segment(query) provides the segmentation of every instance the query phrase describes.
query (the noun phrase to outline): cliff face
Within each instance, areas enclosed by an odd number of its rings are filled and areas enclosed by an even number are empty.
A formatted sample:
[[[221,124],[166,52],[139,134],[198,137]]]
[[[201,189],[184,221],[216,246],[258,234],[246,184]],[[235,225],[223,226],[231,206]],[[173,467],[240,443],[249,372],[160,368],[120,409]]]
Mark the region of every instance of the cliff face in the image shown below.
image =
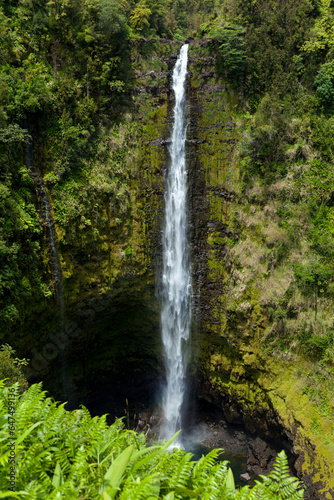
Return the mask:
[[[334,485],[331,475],[334,465],[330,401],[321,406],[310,395],[312,373],[316,373],[316,362],[302,356],[292,347],[296,321],[303,313],[294,283],[293,271],[285,263],[300,256],[281,253],[288,244],[286,232],[279,223],[277,192],[290,189],[288,185],[273,187],[270,195],[260,186],[245,187],[242,177],[243,159],[240,152],[251,118],[238,92],[217,75],[215,48],[206,40],[190,44],[189,73],[187,82],[188,108],[187,158],[189,173],[189,214],[194,293],[194,373],[198,362],[199,395],[222,409],[228,421],[245,425],[250,431],[272,439],[280,446],[289,447],[296,458],[296,470],[307,486],[309,498],[332,498]],[[103,407],[102,399],[153,396],[163,377],[162,358],[159,328],[158,276],[161,263],[161,225],[163,205],[163,173],[168,161],[168,148],[173,100],[170,89],[170,77],[180,42],[137,40],[132,50],[132,64],[135,82],[131,105],[127,110],[122,121],[106,127],[96,162],[86,164],[85,181],[73,179],[61,188],[44,175],[55,222],[56,243],[63,278],[64,314],[60,313],[59,302],[50,296],[38,304],[32,302],[18,331],[17,348],[32,360],[28,372],[32,380],[46,379],[46,388],[58,397],[65,397],[75,404],[79,401]],[[44,241],[44,261],[51,277],[51,257],[45,230]],[[47,144],[39,144],[39,159],[46,159]],[[288,315],[277,314],[278,304]],[[63,378],[68,381],[61,390],[59,383]],[[319,304],[324,310],[329,304]]]
[[[48,191],[55,222],[54,231],[62,274],[64,313],[60,311],[56,286],[54,295],[38,307],[34,306],[31,313],[20,330],[18,346],[31,360],[27,373],[31,380],[44,379],[48,389],[59,397],[69,399],[72,404],[82,402],[107,411],[103,398],[115,398],[122,402],[127,396],[137,400],[155,394],[162,377],[162,354],[159,330],[159,304],[157,299],[156,274],[161,258],[161,222],[163,202],[163,172],[166,167],[168,140],[170,136],[169,117],[171,110],[169,100],[171,68],[180,43],[138,40],[132,48],[132,63],[134,70],[133,104],[124,112],[122,121],[107,127],[100,139],[100,154],[87,165],[86,182],[81,178],[63,182],[60,186],[49,181]],[[27,343],[32,328],[38,329],[39,335]],[[52,254],[45,252],[49,263],[52,276]],[[22,347],[24,343],[31,346],[28,354]],[[66,383],[59,385],[59,380],[66,379]],[[45,238],[46,249],[49,241]],[[44,154],[42,146],[40,156]]]
[[[191,121],[189,147],[191,186],[191,214],[193,229],[192,242],[195,286],[198,311],[200,396],[222,409],[227,420],[232,423],[242,423],[251,431],[272,439],[280,446],[286,445],[296,458],[295,468],[307,487],[307,498],[332,498],[334,484],[331,480],[333,465],[331,410],[324,401],[320,404],[308,396],[311,383],[305,376],[311,377],[317,370],[314,358],[305,356],[296,346],[300,322],[305,310],[305,299],[301,298],[296,289],[292,266],[294,261],[301,258],[302,250],[292,247],[282,259],[280,251],[287,238],[277,214],[282,187],[262,188],[256,184],[246,190],[242,177],[242,148],[247,132],[248,113],[242,111],[242,97],[236,90],[216,79],[213,53],[200,43],[192,46],[190,61],[190,79],[189,84]],[[316,330],[310,311],[307,322]],[[326,310],[329,302],[324,300],[320,306]],[[273,313],[280,306],[285,312]]]

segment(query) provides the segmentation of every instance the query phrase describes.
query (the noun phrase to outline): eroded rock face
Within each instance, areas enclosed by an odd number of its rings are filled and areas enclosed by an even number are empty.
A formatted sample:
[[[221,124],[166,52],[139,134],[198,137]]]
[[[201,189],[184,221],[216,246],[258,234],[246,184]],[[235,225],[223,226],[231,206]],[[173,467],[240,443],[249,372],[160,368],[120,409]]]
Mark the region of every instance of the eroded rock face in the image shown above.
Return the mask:
[[[331,446],[331,424],[303,392],[297,369],[301,360],[296,356],[272,353],[266,349],[272,320],[268,312],[274,284],[267,283],[264,278],[267,249],[275,247],[274,232],[268,221],[273,216],[267,206],[261,209],[261,198],[255,187],[252,195],[246,200],[239,177],[240,169],[239,143],[243,140],[241,120],[236,111],[241,102],[241,96],[214,76],[216,74],[209,43],[207,48],[198,43],[190,49],[189,82],[189,115],[188,158],[190,182],[190,214],[192,226],[191,240],[192,244],[195,302],[197,324],[194,329],[198,335],[199,355],[199,393],[201,398],[222,409],[227,422],[245,425],[248,430],[266,440],[270,437],[279,448],[290,450],[294,467],[306,487],[306,499],[331,499],[334,495],[334,456]],[[260,460],[255,464],[255,447],[249,457],[249,467],[260,467]],[[269,449],[263,449],[263,459],[269,465],[272,460]],[[278,321],[275,327],[284,335],[284,325]],[[284,278],[284,287],[292,280],[288,272]],[[258,236],[262,230],[264,237]]]
[[[275,460],[276,456],[276,451],[270,448],[270,446],[260,438],[258,437],[254,440],[249,440],[249,452],[247,458],[247,469],[257,475],[263,474],[263,470],[271,470]]]
[[[189,174],[189,206],[190,238],[194,291],[193,374],[199,362],[199,396],[222,410],[227,423],[244,425],[251,433],[257,433],[265,442],[269,437],[280,447],[290,450],[299,476],[307,487],[307,499],[330,499],[334,497],[334,456],[331,448],[332,430],[301,389],[296,371],[298,360],[290,360],[265,352],[270,320],[262,295],[264,269],[262,264],[268,249],[273,248],[279,235],[268,232],[254,241],[239,233],[240,220],[255,232],[265,216],[266,225],[272,216],[271,207],[264,207],[261,213],[250,204],[246,206],[240,180],[240,159],[237,154],[238,145],[242,139],[238,109],[242,96],[217,77],[215,51],[210,40],[196,41],[188,40],[190,44],[187,89],[188,101],[187,158]],[[134,106],[125,125],[120,126],[117,139],[110,140],[111,148],[127,149],[128,181],[131,204],[123,219],[114,216],[110,210],[110,200],[101,201],[98,218],[101,227],[70,227],[66,234],[57,227],[64,282],[67,320],[82,332],[70,341],[67,354],[76,399],[79,403],[90,401],[97,406],[107,401],[102,412],[108,412],[108,399],[117,394],[153,395],[163,376],[159,327],[159,303],[157,299],[156,277],[161,267],[161,224],[163,209],[163,178],[167,163],[173,98],[170,88],[170,76],[181,43],[162,40],[137,40],[133,53],[136,83],[133,93]],[[36,306],[25,331],[20,332],[22,343],[41,353],[51,334],[57,335],[56,306],[50,303],[48,308]],[[35,379],[45,378],[47,389],[58,398],[61,369],[58,357],[42,366]],[[271,466],[271,451],[259,443],[250,450],[249,467]],[[250,196],[262,203],[260,194],[255,190]],[[31,330],[38,332],[30,343],[28,337]],[[113,413],[124,412],[121,404]],[[95,237],[94,229],[99,229],[99,236]]]
[[[268,386],[266,391],[260,392],[251,378],[244,387],[246,392],[242,393],[241,385],[226,384],[224,389],[223,383],[216,380],[213,387],[212,382],[206,381],[201,384],[200,393],[205,400],[221,408],[228,422],[234,424],[242,424],[253,434],[257,434],[265,439],[269,438],[275,445],[276,451],[271,449],[260,437],[248,440],[250,448],[247,461],[248,470],[256,474],[262,474],[261,467],[271,468],[277,449],[285,449],[290,458],[289,463],[293,470],[304,483],[306,489],[305,498],[310,499],[329,499],[333,497],[333,490],[328,483],[331,479],[331,471],[330,458],[326,455],[321,455],[317,449],[317,442],[309,437],[303,424],[312,414],[312,408],[304,409],[304,414],[301,414],[300,402],[293,393],[292,383],[289,391],[287,383],[283,388],[287,390],[286,399],[280,398],[277,405],[277,388]],[[251,383],[256,394],[252,402],[248,396]],[[273,376],[272,380],[279,384],[281,378],[277,375],[277,380]],[[302,422],[296,419],[301,416]],[[276,404],[278,409],[273,409]]]
[[[163,208],[163,172],[166,167],[168,143],[170,138],[169,121],[172,108],[170,102],[170,68],[181,44],[164,40],[138,40],[133,43],[132,53],[134,72],[133,107],[125,112],[121,124],[111,124],[105,139],[105,146],[114,158],[116,168],[123,184],[127,205],[123,206],[111,196],[92,200],[88,197],[81,202],[94,212],[88,226],[80,222],[64,228],[55,226],[57,245],[62,266],[65,303],[65,325],[61,326],[56,304],[50,299],[48,305],[34,308],[22,329],[22,343],[31,349],[23,354],[34,361],[29,374],[31,382],[44,380],[44,387],[58,399],[70,400],[73,407],[85,402],[93,410],[98,407],[102,413],[111,411],[115,415],[123,414],[125,397],[152,401],[159,390],[163,373],[162,351],[160,336],[160,309],[156,279],[161,259],[161,223]],[[45,346],[53,345],[54,356],[44,359]],[[26,341],[30,331],[36,332],[32,341]],[[62,348],[57,346],[66,335],[67,341]],[[65,329],[76,333],[68,336]],[[66,378],[61,365],[66,365]],[[62,381],[65,377],[67,388]]]

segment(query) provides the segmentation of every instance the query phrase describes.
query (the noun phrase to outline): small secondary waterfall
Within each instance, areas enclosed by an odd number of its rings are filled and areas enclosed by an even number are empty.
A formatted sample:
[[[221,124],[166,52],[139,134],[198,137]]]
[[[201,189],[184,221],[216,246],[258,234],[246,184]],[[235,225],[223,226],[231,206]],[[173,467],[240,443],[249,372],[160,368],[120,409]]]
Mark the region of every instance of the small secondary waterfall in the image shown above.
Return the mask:
[[[47,193],[40,178],[40,186],[45,212],[45,219],[47,224],[49,236],[49,241],[52,253],[53,269],[53,274],[55,285],[56,296],[58,301],[62,329],[65,321],[65,311],[63,290],[62,281],[62,273],[53,233],[52,222],[50,211],[50,206],[48,198]]]
[[[185,381],[189,351],[188,339],[190,335],[191,313],[191,275],[187,237],[187,177],[185,156],[186,124],[185,116],[186,102],[185,84],[187,71],[188,45],[182,47],[173,72],[173,88],[175,96],[174,121],[170,148],[171,166],[166,180],[165,197],[165,217],[163,235],[163,264],[161,328],[165,355],[167,386],[163,404],[165,423],[164,433],[168,438],[181,427],[181,412],[186,388]]]
[[[65,311],[62,281],[62,273],[60,265],[53,232],[51,212],[50,205],[46,190],[34,164],[32,150],[28,134],[25,139],[27,167],[35,181],[36,194],[38,198],[38,191],[40,190],[41,197],[44,207],[45,220],[47,225],[49,242],[52,256],[52,273],[55,285],[55,292],[59,307],[61,326],[63,329]],[[27,120],[25,120],[26,131],[28,129]]]
[[[59,317],[59,339],[62,339],[62,349],[59,358],[63,385],[64,397],[70,401],[73,398],[72,393],[66,351],[68,341],[64,342],[64,337],[67,338],[64,334],[66,323],[65,304],[63,288],[63,277],[56,245],[52,218],[51,207],[47,193],[42,180],[34,164],[31,144],[29,134],[25,139],[27,166],[34,181],[37,198],[41,198],[44,209],[44,213],[49,243],[51,251],[51,270],[54,282],[55,292],[58,307]],[[27,119],[24,126],[28,132]]]

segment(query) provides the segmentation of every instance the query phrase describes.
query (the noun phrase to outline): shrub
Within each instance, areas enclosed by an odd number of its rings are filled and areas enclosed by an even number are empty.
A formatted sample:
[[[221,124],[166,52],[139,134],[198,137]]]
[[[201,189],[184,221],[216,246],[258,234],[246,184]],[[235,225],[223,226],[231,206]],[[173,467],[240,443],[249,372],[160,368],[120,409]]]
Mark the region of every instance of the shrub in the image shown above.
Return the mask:
[[[320,106],[324,107],[328,111],[332,110],[334,102],[334,87],[331,79],[322,68],[318,73],[315,82],[316,86],[316,90]]]
[[[25,389],[28,387],[28,383],[21,370],[21,366],[26,366],[28,363],[26,359],[22,359],[14,358],[15,352],[11,346],[7,344],[1,345],[0,354],[0,379],[6,379],[6,385],[11,385],[16,382],[18,383],[21,389]]]

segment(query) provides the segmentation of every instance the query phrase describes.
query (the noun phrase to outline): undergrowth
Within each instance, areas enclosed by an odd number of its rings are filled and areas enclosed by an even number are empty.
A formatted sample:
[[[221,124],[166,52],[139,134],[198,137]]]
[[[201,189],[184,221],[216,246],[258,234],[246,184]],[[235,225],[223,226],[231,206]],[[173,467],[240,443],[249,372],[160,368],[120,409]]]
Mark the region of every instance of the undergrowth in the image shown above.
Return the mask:
[[[239,490],[235,488],[233,474],[226,461],[217,462],[220,449],[214,450],[196,462],[192,460],[192,454],[176,448],[171,451],[172,444],[177,435],[165,442],[147,446],[145,436],[125,429],[122,420],[117,420],[112,426],[107,425],[105,416],[92,418],[86,408],[70,412],[47,396],[40,383],[33,385],[19,397],[18,384],[7,388],[3,380],[0,384],[0,417],[1,421],[0,440],[0,498],[53,499],[100,499],[108,500],[116,498],[121,500],[160,499],[169,500],[198,498],[208,500],[237,499],[282,499],[291,500],[304,497],[300,482],[290,476],[284,451],[278,454],[273,470],[268,477],[261,477],[254,487],[245,486]],[[15,485],[9,482],[15,468]],[[14,418],[14,426],[9,426],[8,417]],[[9,402],[16,398],[15,411]]]

